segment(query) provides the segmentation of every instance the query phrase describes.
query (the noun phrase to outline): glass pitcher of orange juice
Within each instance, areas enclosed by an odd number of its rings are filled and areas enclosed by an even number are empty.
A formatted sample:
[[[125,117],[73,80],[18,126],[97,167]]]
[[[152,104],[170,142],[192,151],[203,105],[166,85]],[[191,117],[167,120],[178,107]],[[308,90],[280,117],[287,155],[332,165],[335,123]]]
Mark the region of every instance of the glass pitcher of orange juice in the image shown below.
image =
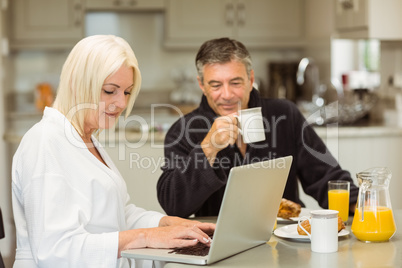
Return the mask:
[[[351,230],[356,237],[358,239],[365,242],[381,242],[388,241],[394,234],[396,230],[396,227],[391,206],[389,191],[389,185],[392,174],[387,168],[381,167],[366,170],[357,174],[357,177],[360,188],[359,189],[359,194],[356,208],[351,228]]]

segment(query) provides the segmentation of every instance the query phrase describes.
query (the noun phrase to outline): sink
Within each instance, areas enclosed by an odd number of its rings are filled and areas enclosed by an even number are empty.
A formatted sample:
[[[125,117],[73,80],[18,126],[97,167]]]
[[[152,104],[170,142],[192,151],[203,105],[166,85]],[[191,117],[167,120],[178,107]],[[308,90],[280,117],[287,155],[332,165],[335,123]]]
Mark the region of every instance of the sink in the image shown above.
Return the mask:
[[[355,90],[344,95],[344,97],[338,100],[321,107],[316,106],[314,103],[308,103],[300,104],[299,107],[309,123],[315,125],[321,126],[324,125],[337,123],[339,125],[349,125],[354,124],[368,114],[375,105],[379,98],[375,93],[364,90]]]

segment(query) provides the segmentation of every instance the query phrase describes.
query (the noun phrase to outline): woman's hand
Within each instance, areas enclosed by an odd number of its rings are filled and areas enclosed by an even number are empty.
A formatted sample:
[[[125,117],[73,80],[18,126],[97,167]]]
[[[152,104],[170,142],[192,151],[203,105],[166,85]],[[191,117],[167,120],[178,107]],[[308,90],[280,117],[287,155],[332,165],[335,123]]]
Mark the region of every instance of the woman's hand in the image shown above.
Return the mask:
[[[200,229],[194,225],[192,227],[188,227],[180,225],[176,225],[174,226],[170,226],[154,228],[147,230],[146,239],[146,243],[147,247],[156,248],[169,248],[184,247],[193,246],[200,242],[210,246],[211,239]]]
[[[210,245],[211,241],[210,237],[214,232],[215,228],[215,224],[211,223],[203,223],[198,221],[190,220],[178,217],[166,216],[160,220],[159,227],[184,227],[187,232],[192,235],[192,238],[198,241],[207,245]],[[186,239],[184,236],[186,243],[187,243]]]
[[[159,227],[153,228],[138,229],[125,231],[119,233],[119,257],[122,250],[133,248],[143,248],[147,247],[154,248],[170,248],[194,246],[199,242],[208,245],[212,242],[209,235],[212,235],[215,229],[215,224],[189,220],[176,217],[165,216],[160,220]]]

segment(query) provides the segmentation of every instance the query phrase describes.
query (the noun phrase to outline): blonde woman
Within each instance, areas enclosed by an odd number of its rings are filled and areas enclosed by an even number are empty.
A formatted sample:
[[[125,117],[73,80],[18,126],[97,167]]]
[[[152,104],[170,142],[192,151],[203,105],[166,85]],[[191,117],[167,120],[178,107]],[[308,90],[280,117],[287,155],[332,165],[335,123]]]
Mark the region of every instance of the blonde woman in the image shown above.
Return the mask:
[[[119,258],[121,251],[130,248],[152,247],[157,248],[169,248],[195,245],[199,242],[209,245],[210,241],[208,234],[214,231],[215,225],[168,216],[156,212],[148,211],[130,204],[125,182],[110,158],[93,135],[96,131],[113,127],[121,114],[125,109],[125,116],[129,115],[140,88],[141,77],[136,58],[128,43],[120,37],[98,35],[88,37],[78,42],[69,55],[62,70],[56,99],[52,108],[46,107],[41,121],[34,126],[25,134],[13,159],[12,174],[12,188],[13,208],[17,233],[17,251],[14,267],[118,267],[128,266],[128,260]]]

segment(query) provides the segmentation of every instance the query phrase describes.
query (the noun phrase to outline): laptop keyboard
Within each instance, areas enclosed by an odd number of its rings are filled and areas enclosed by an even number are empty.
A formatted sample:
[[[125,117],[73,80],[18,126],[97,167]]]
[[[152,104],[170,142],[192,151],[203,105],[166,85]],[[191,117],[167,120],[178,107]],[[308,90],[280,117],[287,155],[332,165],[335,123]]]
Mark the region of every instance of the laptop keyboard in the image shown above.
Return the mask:
[[[190,255],[199,256],[204,256],[208,255],[210,247],[202,243],[199,243],[193,246],[181,248],[176,248],[169,252],[169,253],[178,254]]]

